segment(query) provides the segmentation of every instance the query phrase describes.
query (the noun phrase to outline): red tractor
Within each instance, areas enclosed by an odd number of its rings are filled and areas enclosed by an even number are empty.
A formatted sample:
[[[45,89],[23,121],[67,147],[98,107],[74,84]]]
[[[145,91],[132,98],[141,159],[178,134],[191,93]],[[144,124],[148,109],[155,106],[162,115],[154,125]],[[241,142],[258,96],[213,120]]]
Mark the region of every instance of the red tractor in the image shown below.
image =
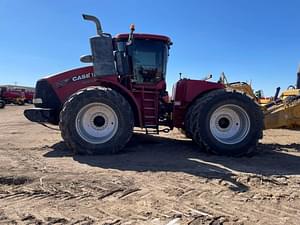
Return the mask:
[[[145,129],[147,133],[159,133],[160,126],[164,126],[163,131],[168,131],[174,127],[182,129],[188,138],[193,139],[201,148],[217,154],[234,156],[238,156],[250,153],[255,149],[258,141],[262,137],[263,121],[263,115],[258,105],[248,95],[232,90],[227,90],[223,84],[202,80],[180,79],[174,86],[170,101],[166,89],[166,72],[168,55],[172,43],[169,37],[159,35],[134,33],[133,25],[129,34],[120,34],[113,37],[107,33],[103,33],[100,22],[95,16],[83,15],[83,19],[95,22],[98,34],[90,39],[92,55],[80,57],[82,62],[92,63],[94,65],[63,72],[37,81],[34,103],[37,108],[24,110],[25,117],[34,122],[59,125],[63,139],[68,147],[73,150],[75,154],[101,154],[116,153],[123,149],[132,136],[134,127],[140,127]]]

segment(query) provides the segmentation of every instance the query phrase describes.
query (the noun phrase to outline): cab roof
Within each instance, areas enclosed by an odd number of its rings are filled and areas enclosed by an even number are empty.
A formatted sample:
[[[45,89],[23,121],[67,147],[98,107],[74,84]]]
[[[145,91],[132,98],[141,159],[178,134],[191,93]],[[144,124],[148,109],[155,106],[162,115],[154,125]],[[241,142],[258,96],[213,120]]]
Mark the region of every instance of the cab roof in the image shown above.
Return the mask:
[[[136,39],[143,39],[154,40],[158,40],[163,41],[169,44],[171,44],[171,39],[169,37],[161,35],[149,34],[138,33],[134,33],[133,36]],[[121,34],[117,34],[114,38],[118,40],[119,39],[128,39],[129,35],[128,33],[125,33]]]

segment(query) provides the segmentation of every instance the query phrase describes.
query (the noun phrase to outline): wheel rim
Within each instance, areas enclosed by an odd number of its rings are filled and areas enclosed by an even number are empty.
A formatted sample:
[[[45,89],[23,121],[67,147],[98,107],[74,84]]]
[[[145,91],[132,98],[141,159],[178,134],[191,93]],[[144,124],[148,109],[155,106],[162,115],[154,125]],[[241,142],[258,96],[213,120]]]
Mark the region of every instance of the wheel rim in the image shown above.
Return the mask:
[[[118,127],[118,118],[114,110],[109,106],[105,104],[101,103],[91,103],[82,108],[79,112],[76,117],[76,130],[80,137],[86,141],[93,144],[101,144],[106,142],[110,140],[114,136],[117,131]]]
[[[211,134],[220,142],[226,144],[235,144],[243,141],[249,132],[250,128],[250,121],[249,117],[247,113],[244,109],[239,106],[231,104],[227,104],[217,108],[212,114],[209,122]]]

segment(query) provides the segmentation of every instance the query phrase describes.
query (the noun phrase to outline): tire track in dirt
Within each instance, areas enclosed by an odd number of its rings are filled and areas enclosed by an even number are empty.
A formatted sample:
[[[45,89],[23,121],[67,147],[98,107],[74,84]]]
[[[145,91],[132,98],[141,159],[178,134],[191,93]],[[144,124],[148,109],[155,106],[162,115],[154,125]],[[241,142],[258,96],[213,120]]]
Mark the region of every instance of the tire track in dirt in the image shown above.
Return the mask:
[[[7,217],[4,213],[2,215],[0,212],[0,224],[6,224],[4,225],[11,224],[15,225],[18,224],[28,224],[43,225],[52,225],[57,224],[62,225],[66,224],[71,225],[90,225],[95,224],[95,220],[90,217],[86,216],[81,217],[83,218],[76,219],[72,218],[70,219],[63,217],[58,217],[48,216],[42,217],[31,213],[21,214],[17,216],[14,218]]]
[[[253,222],[257,220],[254,218],[274,218],[270,220],[275,222],[282,221],[282,224],[285,222],[282,220],[282,216],[297,220],[298,218],[293,214],[288,211],[272,208],[267,207],[268,203],[264,204],[257,204],[256,207],[247,207],[247,203],[246,205],[243,199],[242,203],[240,199],[242,197],[245,199],[250,199],[253,191],[250,192],[250,196],[241,196],[234,194],[230,191],[226,190],[221,190],[217,191],[217,194],[212,193],[211,190],[194,190],[197,189],[197,185],[192,186],[196,189],[192,189],[188,186],[183,185],[184,182],[179,182],[181,187],[176,186],[171,183],[166,184],[166,183],[160,185],[159,189],[162,190],[172,187],[182,192],[181,196],[179,197],[180,201],[192,204],[192,201],[189,202],[189,199],[197,199],[197,203],[202,206],[201,207],[200,211],[204,211],[213,215],[221,215],[225,216],[232,217],[240,216],[248,218],[252,218]],[[189,206],[185,206],[183,211],[187,211],[186,214],[192,208]],[[224,192],[228,192],[228,198],[224,201],[224,195],[226,196]],[[278,185],[276,182],[270,181],[274,184]],[[155,186],[152,184],[150,190]],[[147,185],[150,186],[149,182]],[[197,207],[195,211],[198,209]],[[226,210],[223,209],[226,208]]]
[[[285,217],[292,218],[295,220],[299,219],[296,215],[285,210],[275,208],[276,206],[269,207],[270,200],[260,201],[258,201],[252,200],[252,204],[250,205],[239,201],[239,197],[237,195],[233,195],[228,198],[228,201],[230,198],[230,204],[227,204],[229,208],[230,207],[233,208],[233,204],[237,206],[237,213],[242,214],[246,216],[250,216],[254,218],[268,218],[269,221],[271,221],[270,217],[274,219],[274,222],[282,220],[283,215]],[[221,199],[224,199],[224,196],[216,196],[218,197],[214,200],[224,207],[224,205],[226,206],[226,201],[221,201]],[[283,200],[280,203],[281,206],[285,204]],[[299,213],[300,212],[298,209],[297,213]],[[246,212],[252,212],[250,213],[244,213]],[[250,199],[251,197],[247,198]]]
[[[125,197],[140,190],[139,188],[130,189],[118,188],[117,189],[113,189],[108,191],[106,191],[101,194],[93,194],[89,193],[83,194],[76,194],[64,191],[56,191],[34,190],[21,190],[5,191],[7,192],[0,191],[0,199],[1,199],[12,202],[12,203],[16,201],[20,202],[20,201],[48,199],[54,199],[65,200],[65,201],[74,199],[77,200],[81,200],[89,198],[95,198],[93,199],[103,200],[110,197],[114,196],[116,200],[117,199],[120,199]],[[119,193],[119,196],[116,195]]]
[[[281,220],[283,216],[297,220],[298,218],[295,214],[290,212],[286,210],[276,208],[276,205],[273,204],[273,206],[269,208],[270,202],[272,200],[265,200],[259,201],[252,199],[251,198],[251,193],[246,193],[249,195],[248,197],[244,196],[243,197],[251,201],[251,204],[247,204],[247,202],[241,202],[239,197],[240,196],[231,194],[232,195],[227,197],[229,204],[227,203],[228,207],[229,207],[233,208],[235,204],[237,209],[236,213],[243,214],[246,216],[249,216],[255,218],[267,218],[271,220],[270,218],[274,218],[274,223],[275,221],[279,221]],[[224,199],[224,195],[220,195],[213,199],[220,204],[220,205],[225,206],[227,201],[221,201],[221,199]],[[286,204],[284,200],[279,202],[282,207]],[[300,210],[296,210],[298,214]],[[246,212],[252,212],[250,213],[244,213]]]
[[[298,224],[300,213],[300,170],[298,166],[300,162],[300,132],[283,130],[267,131],[260,148],[265,152],[250,158],[233,159],[194,153],[193,147],[174,139],[183,137],[176,131],[169,134],[161,134],[162,138],[145,138],[141,135],[141,145],[139,149],[132,146],[128,155],[118,156],[121,160],[117,162],[111,157],[107,157],[107,162],[100,157],[91,159],[79,160],[73,157],[64,149],[64,145],[59,149],[52,146],[61,142],[59,134],[25,121],[22,115],[23,108],[8,107],[2,112],[6,115],[0,125],[4,129],[0,136],[0,176],[32,176],[33,182],[18,185],[13,182],[5,180],[0,186],[0,220],[0,224],[22,224],[35,223],[48,224],[66,220],[68,224],[127,224],[148,225],[155,222],[165,224],[178,218],[180,223],[193,225],[204,224],[214,224],[212,219],[220,218],[215,224],[222,224],[223,219],[236,224]],[[14,209],[26,214],[14,215]],[[196,158],[197,162],[189,163],[189,158]],[[26,135],[22,134],[22,129],[26,124]],[[143,145],[144,139],[149,140],[149,145]],[[236,189],[230,188],[240,184]],[[246,186],[244,193],[241,187]]]
[[[153,194],[160,194],[157,192],[163,192],[168,188],[172,188],[180,193],[181,195],[176,203],[180,205],[180,201],[187,202],[180,209],[184,215],[195,214],[198,212],[203,212],[214,215],[226,216],[231,218],[239,215],[245,217],[249,216],[249,211],[245,204],[240,201],[240,196],[231,194],[233,193],[225,189],[216,190],[212,191],[207,189],[199,190],[201,186],[200,184],[198,190],[193,190],[187,185],[181,184],[177,186],[172,183],[165,182],[159,188],[155,188],[155,184],[147,184],[147,190],[154,190]],[[145,188],[142,188],[143,192],[140,192],[141,188],[124,188],[124,186],[116,186],[110,189],[106,187],[97,186],[97,193],[87,194],[82,193],[78,194],[60,190],[55,191],[49,190],[11,190],[0,194],[0,199],[3,199],[11,203],[23,201],[51,199],[56,200],[85,200],[97,199],[102,201],[109,197],[111,200],[115,201],[133,193],[135,193],[134,198],[141,198],[150,192],[145,192]],[[287,216],[290,218],[297,219],[292,214],[272,208],[273,211],[261,204],[257,206],[257,210],[251,207],[250,213],[257,218],[265,218],[263,217],[273,218],[278,221],[282,215]],[[173,208],[165,207],[160,207],[159,211],[163,212],[161,216],[167,216],[171,218],[173,216],[164,212],[169,212],[173,210]],[[196,199],[197,204],[202,206],[200,208],[192,207],[193,203],[192,199]],[[174,200],[166,198],[165,201],[166,205],[172,205]],[[173,192],[170,198],[175,197],[177,198],[176,193],[171,190],[166,193],[167,194]],[[228,196],[229,202],[220,200],[225,196]],[[224,206],[228,205],[230,207],[224,207],[220,208],[220,205]],[[247,195],[242,197],[247,199]],[[212,186],[216,186],[213,182]],[[194,188],[198,188],[196,184]],[[222,184],[220,187],[223,188]]]
[[[195,189],[191,189],[188,185],[184,185],[183,182],[179,182],[180,184],[178,186],[168,182],[162,182],[158,188],[157,185],[148,182],[146,186],[143,184],[143,192],[139,193],[143,195],[134,196],[139,199],[151,198],[150,197],[149,195],[152,195],[151,199],[152,198],[155,198],[155,195],[161,196],[161,192],[164,193],[167,189],[167,195],[171,193],[174,195],[168,197],[164,197],[164,205],[175,205],[176,209],[168,207],[162,206],[159,207],[159,211],[163,213],[161,215],[172,219],[173,214],[168,215],[169,212],[175,211],[179,212],[187,217],[191,218],[191,215],[197,215],[197,216],[205,214],[218,215],[222,215],[228,217],[234,217],[235,213],[222,210],[223,209],[216,209],[215,207],[211,206],[211,202],[207,201],[201,201],[203,207],[201,209],[197,208],[193,208],[193,201],[189,201],[183,204],[184,200],[184,195],[187,198],[191,197],[190,193],[197,193],[197,196],[192,196],[191,200],[197,199],[197,201],[201,198],[201,194],[205,194],[206,192],[210,192],[210,190],[197,191]],[[178,192],[181,196],[175,196],[172,188]]]
[[[61,191],[57,192],[46,191],[40,190],[29,190],[27,191],[16,191],[3,194],[4,193],[0,193],[0,199],[4,199],[10,201],[16,201],[20,202],[20,200],[26,200],[24,201],[30,200],[49,199],[49,198],[56,199],[65,200],[76,199],[92,197],[89,195],[76,195],[66,192]]]
[[[290,211],[291,211],[292,214],[296,214],[300,216],[300,208],[298,208],[288,205],[281,205],[281,207],[285,208]],[[289,204],[291,204],[290,202]]]

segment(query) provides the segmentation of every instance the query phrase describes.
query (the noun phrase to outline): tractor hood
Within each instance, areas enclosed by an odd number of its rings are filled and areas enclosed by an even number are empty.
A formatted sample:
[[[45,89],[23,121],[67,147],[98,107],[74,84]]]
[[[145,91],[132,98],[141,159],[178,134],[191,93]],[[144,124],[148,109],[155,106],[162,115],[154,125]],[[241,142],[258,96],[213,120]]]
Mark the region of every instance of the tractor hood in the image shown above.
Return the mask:
[[[93,71],[93,67],[91,66],[86,67],[78,68],[58,73],[50,75],[41,79],[37,81],[36,86],[36,92],[33,101],[36,107],[45,108],[61,108],[63,100],[59,94],[59,90],[63,87],[69,86],[69,85],[73,86],[72,83],[80,82],[81,81],[92,78],[94,76]]]
[[[59,110],[68,97],[77,91],[88,86],[94,86],[98,84],[98,78],[94,76],[94,71],[92,66],[87,66],[66,71],[51,75],[41,79],[37,82],[36,87],[36,92],[35,97],[33,101],[36,107],[47,108],[55,108]],[[100,78],[103,80],[107,80],[111,81],[116,82],[118,77],[114,74]]]
[[[55,74],[49,75],[43,78],[51,83],[57,83],[57,87],[58,86],[69,83],[70,82],[75,82],[79,80],[87,79],[93,77],[94,77],[93,68],[92,66],[89,66],[85,67],[77,68],[61,72]]]

